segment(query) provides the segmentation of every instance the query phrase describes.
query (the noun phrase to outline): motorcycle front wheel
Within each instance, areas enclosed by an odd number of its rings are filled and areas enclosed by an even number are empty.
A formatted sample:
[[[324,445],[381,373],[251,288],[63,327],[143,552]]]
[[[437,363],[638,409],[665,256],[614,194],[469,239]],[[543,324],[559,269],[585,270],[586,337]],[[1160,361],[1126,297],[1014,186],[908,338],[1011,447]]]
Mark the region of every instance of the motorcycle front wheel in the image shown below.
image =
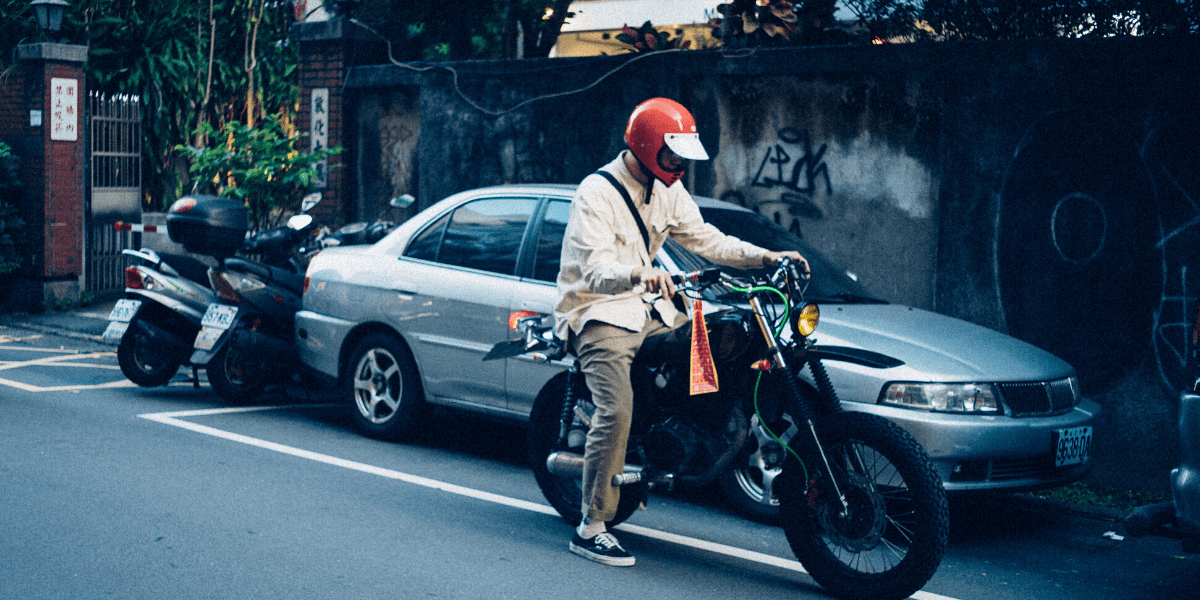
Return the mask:
[[[271,376],[259,361],[241,351],[231,344],[226,344],[213,358],[206,368],[209,383],[215,393],[229,404],[245,404],[258,397],[266,389]]]
[[[117,349],[118,364],[125,377],[138,386],[147,387],[157,387],[167,384],[183,363],[178,352],[161,344],[156,344],[141,331],[137,317],[129,325],[127,332],[122,338]]]
[[[568,438],[578,443],[572,447],[559,447],[558,441],[562,408],[566,390],[566,373],[561,373],[550,380],[538,394],[532,407],[528,432],[528,455],[535,478],[544,496],[551,505],[569,524],[578,525],[582,518],[582,482],[576,477],[551,474],[546,463],[548,456],[558,449],[583,455],[582,431]],[[646,498],[648,489],[645,483],[622,487],[616,513],[613,519],[606,522],[609,527],[622,523],[634,513]],[[591,396],[584,385],[578,385],[575,392],[577,400],[585,400]]]
[[[874,415],[846,412],[827,417],[817,426],[832,472],[824,472],[823,462],[809,450],[795,448],[805,460],[803,466],[794,458],[788,459],[779,487],[781,520],[787,539],[798,560],[821,586],[839,598],[854,600],[897,600],[911,596],[925,585],[938,568],[948,541],[949,521],[946,493],[930,459],[915,439],[895,424]],[[846,502],[843,506],[830,481],[836,481]]]

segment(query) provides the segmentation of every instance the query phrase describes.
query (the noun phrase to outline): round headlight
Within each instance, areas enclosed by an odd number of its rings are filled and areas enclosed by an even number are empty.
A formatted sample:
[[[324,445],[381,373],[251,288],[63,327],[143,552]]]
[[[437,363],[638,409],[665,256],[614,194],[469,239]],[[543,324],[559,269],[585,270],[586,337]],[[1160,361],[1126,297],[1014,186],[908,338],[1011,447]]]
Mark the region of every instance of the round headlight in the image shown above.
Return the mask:
[[[794,332],[804,337],[811,335],[815,330],[819,321],[819,310],[816,304],[809,303],[799,310],[794,312],[791,325]]]

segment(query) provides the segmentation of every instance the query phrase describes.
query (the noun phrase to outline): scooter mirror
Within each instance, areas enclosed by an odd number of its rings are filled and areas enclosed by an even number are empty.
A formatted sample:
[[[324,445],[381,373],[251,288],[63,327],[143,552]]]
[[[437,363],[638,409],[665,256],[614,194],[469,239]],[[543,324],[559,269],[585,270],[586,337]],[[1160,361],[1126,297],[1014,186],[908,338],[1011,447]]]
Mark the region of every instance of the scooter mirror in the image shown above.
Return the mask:
[[[292,216],[288,219],[287,224],[288,228],[299,231],[305,229],[314,221],[312,215],[302,214]]]
[[[302,199],[301,212],[307,212],[317,205],[321,201],[322,195],[320,192],[313,192],[303,197]]]

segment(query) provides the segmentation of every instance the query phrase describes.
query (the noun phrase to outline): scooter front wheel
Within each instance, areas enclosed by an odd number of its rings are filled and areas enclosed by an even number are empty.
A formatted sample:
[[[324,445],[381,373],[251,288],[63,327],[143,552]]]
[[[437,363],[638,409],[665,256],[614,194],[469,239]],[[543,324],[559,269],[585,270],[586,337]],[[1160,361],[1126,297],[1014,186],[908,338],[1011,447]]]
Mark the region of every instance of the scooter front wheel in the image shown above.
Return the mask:
[[[123,374],[132,382],[143,387],[157,387],[167,384],[183,363],[177,352],[160,344],[156,344],[143,333],[136,318],[130,324],[117,349],[118,364]]]
[[[239,350],[231,344],[226,344],[213,358],[206,368],[209,383],[216,394],[230,404],[245,404],[261,395],[269,383],[269,374],[260,363]]]

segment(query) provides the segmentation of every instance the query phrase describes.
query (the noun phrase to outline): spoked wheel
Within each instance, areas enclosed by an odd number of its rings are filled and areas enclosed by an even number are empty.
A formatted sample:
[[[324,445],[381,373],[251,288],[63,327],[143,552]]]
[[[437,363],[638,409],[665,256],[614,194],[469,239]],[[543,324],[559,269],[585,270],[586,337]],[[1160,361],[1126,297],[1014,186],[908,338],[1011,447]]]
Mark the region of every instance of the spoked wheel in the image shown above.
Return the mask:
[[[582,520],[582,482],[576,477],[555,475],[549,472],[546,463],[547,457],[556,450],[562,450],[582,455],[584,451],[583,440],[586,435],[586,428],[578,423],[573,423],[573,430],[568,437],[568,448],[557,448],[563,401],[566,389],[566,373],[562,373],[549,381],[539,393],[532,408],[528,433],[528,452],[531,466],[540,489],[548,501],[567,522],[576,525]],[[649,488],[644,484],[622,487],[616,514],[607,524],[611,527],[628,519],[646,498]],[[576,401],[590,401],[590,394],[584,385],[579,385],[575,391]]]
[[[143,333],[139,325],[139,319],[135,318],[129,325],[126,333],[122,338],[117,350],[118,363],[123,374],[132,382],[143,387],[157,387],[167,384],[178,370],[182,362],[179,352],[162,344],[156,344]]]
[[[787,452],[754,415],[750,422],[750,437],[743,452],[735,459],[735,466],[721,474],[719,482],[726,498],[736,510],[756,520],[771,522],[777,521],[779,517],[779,500],[776,491],[776,478],[782,473]],[[790,444],[798,430],[789,415],[784,414],[784,421],[772,430],[784,444]]]
[[[903,599],[918,591],[937,571],[947,543],[949,526],[948,507],[942,483],[926,453],[912,437],[896,425],[877,416],[859,413],[840,413],[822,423],[819,430],[832,473],[825,473],[819,459],[804,453],[808,480],[806,487],[804,468],[793,458],[787,463],[780,490],[782,524],[793,552],[817,582],[837,597],[856,600]],[[838,498],[830,481],[832,475],[845,498],[845,507]]]
[[[394,439],[408,432],[419,420],[425,406],[416,367],[407,348],[392,335],[377,333],[367,336],[358,343],[351,355],[344,383],[351,414],[357,426],[368,436],[383,439]]]
[[[226,344],[217,353],[206,367],[209,383],[217,395],[230,404],[247,404],[263,393],[271,379],[271,375],[256,357],[251,356],[231,344]]]

